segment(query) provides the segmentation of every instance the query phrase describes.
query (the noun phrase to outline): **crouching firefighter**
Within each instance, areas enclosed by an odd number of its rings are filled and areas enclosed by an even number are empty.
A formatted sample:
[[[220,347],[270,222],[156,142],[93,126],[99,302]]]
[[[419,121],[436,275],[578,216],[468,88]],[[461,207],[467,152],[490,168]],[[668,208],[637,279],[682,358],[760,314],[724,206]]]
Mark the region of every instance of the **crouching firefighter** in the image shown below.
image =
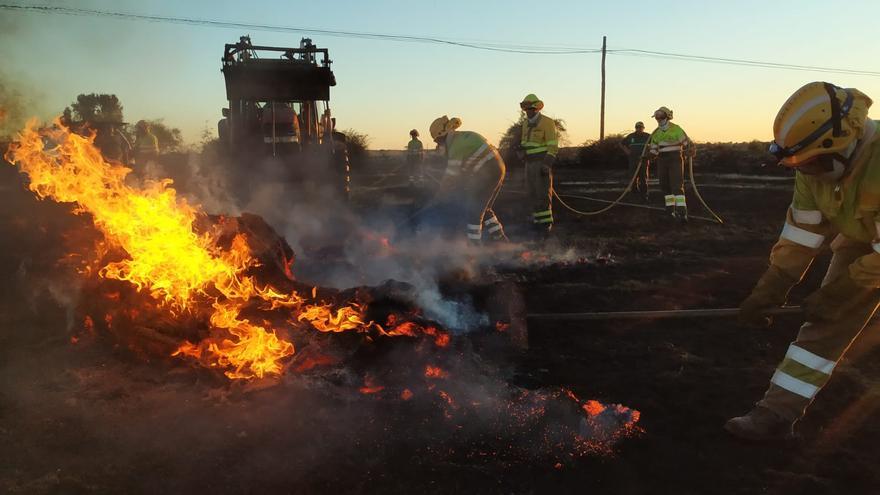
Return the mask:
[[[771,250],[770,265],[740,309],[740,316],[744,323],[765,326],[771,322],[765,311],[783,304],[791,287],[798,283],[821,248],[830,241],[832,258],[820,287],[803,301],[804,322],[772,377],[765,395],[747,415],[728,420],[724,429],[737,436],[752,439],[764,439],[791,435],[794,426],[829,379],[835,367],[874,314],[880,300],[880,155],[877,122],[866,118],[872,100],[856,89],[844,89],[824,82],[813,82],[797,90],[780,109],[774,123],[774,139],[770,149],[782,165],[796,170],[794,195],[779,240]]]
[[[687,208],[684,183],[684,160],[686,152],[692,157],[696,150],[684,130],[679,126],[671,122],[673,111],[663,105],[653,113],[653,118],[657,121],[658,127],[651,135],[649,139],[649,155],[656,166],[661,188],[664,194],[666,211],[673,217],[683,223],[687,221]]]
[[[442,201],[460,201],[464,212],[467,238],[472,243],[479,244],[482,240],[493,241],[507,241],[502,225],[493,211],[493,206],[502,186],[506,170],[505,165],[496,148],[487,142],[483,136],[474,132],[456,130],[462,125],[459,118],[450,119],[445,115],[434,120],[430,126],[430,134],[447,161],[447,166],[437,194],[438,199]]]

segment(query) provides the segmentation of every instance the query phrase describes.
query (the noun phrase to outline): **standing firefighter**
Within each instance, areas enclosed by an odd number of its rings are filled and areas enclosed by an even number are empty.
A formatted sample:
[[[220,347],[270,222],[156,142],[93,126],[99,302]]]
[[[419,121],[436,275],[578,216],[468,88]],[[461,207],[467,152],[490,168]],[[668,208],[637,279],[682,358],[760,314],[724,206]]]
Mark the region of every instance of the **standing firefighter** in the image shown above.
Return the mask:
[[[730,419],[724,427],[739,438],[760,439],[787,436],[829,378],[837,363],[871,318],[880,302],[880,187],[880,141],[876,122],[866,118],[871,99],[856,89],[844,89],[824,82],[813,82],[797,90],[782,106],[774,122],[774,139],[770,151],[786,166],[796,170],[794,195],[780,238],[771,251],[769,268],[740,308],[743,322],[764,326],[771,322],[765,311],[784,303],[791,287],[798,283],[822,247],[835,235],[830,244],[833,255],[820,288],[803,301],[805,321],[771,379],[765,395],[747,415]]]
[[[464,210],[468,240],[473,243],[479,243],[484,236],[490,241],[507,241],[502,225],[493,211],[493,206],[503,183],[506,167],[496,148],[487,142],[483,136],[474,132],[456,130],[462,125],[459,118],[450,119],[445,115],[431,122],[430,133],[432,138],[447,158],[447,167],[441,182],[438,197],[448,200],[460,201]]]
[[[159,154],[159,142],[157,136],[152,132],[152,128],[150,124],[143,120],[139,120],[136,125],[136,133],[134,149],[135,157],[135,163],[140,166],[146,165],[149,161],[157,159]]]
[[[409,174],[409,181],[410,185],[422,182],[423,173],[422,169],[422,165],[424,157],[424,150],[422,142],[418,138],[420,133],[415,128],[410,131],[411,140],[408,143],[407,148],[406,161]]]
[[[682,222],[687,222],[687,209],[684,184],[684,155],[686,151],[692,154],[695,149],[683,129],[670,121],[673,117],[673,111],[663,105],[654,112],[653,118],[657,121],[658,127],[651,135],[649,142],[649,153],[656,166],[656,172],[659,176],[661,189],[664,194],[665,205],[668,213],[674,218]]]
[[[522,123],[521,136],[521,149],[525,156],[525,170],[529,200],[532,205],[532,224],[537,234],[543,237],[548,235],[553,226],[552,203],[552,170],[558,150],[558,140],[555,121],[541,114],[544,104],[535,94],[528,94],[519,105],[526,114],[526,120]]]
[[[643,151],[651,135],[644,131],[644,123],[640,121],[635,123],[635,132],[629,134],[623,138],[620,145],[624,152],[627,153],[629,165],[627,178],[633,180],[633,189],[630,191],[637,194],[647,202],[649,198],[649,193],[647,181],[647,164],[643,157]]]

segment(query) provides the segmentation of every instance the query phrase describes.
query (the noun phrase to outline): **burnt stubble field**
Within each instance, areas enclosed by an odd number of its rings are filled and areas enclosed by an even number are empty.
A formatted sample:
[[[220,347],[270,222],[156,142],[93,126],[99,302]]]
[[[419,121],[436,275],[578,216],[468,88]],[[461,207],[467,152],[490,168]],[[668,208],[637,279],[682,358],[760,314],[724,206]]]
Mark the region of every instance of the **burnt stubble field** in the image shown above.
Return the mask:
[[[603,492],[627,494],[704,493],[781,494],[874,493],[880,488],[877,472],[880,414],[878,328],[869,326],[800,425],[801,439],[782,443],[748,444],[731,438],[720,428],[727,418],[746,412],[759,397],[800,322],[794,317],[779,318],[769,330],[745,329],[729,318],[561,322],[531,321],[528,349],[505,348],[493,334],[454,335],[448,352],[418,343],[383,341],[338,344],[359,347],[342,363],[323,372],[290,370],[277,384],[231,384],[211,370],[195,368],[180,360],[141,353],[104,336],[83,334],[75,273],[65,272],[70,239],[91,228],[87,217],[70,215],[70,207],[33,198],[15,169],[4,163],[0,171],[3,208],[0,217],[0,296],[0,491],[7,493],[539,493]],[[515,260],[492,266],[489,274],[517,284],[528,313],[736,307],[761,274],[790,200],[790,182],[783,178],[712,174],[698,175],[704,197],[726,222],[723,226],[695,219],[683,226],[668,221],[661,212],[622,206],[596,217],[579,217],[557,208],[557,228],[548,247],[534,247],[521,242],[526,211],[517,174],[512,173],[496,208],[517,246]],[[527,405],[558,390],[570,390],[575,396],[639,410],[638,429],[601,448],[586,450],[548,442],[571,417],[567,411],[549,411],[537,422],[530,420]],[[623,177],[560,169],[556,180],[560,193],[613,199]],[[447,373],[468,378],[448,385],[445,398],[425,378],[406,382],[406,374],[421,375],[424,364],[439,363]],[[820,278],[826,255],[791,298],[796,304]],[[355,195],[359,203],[381,212],[385,192]],[[354,177],[354,186],[376,182],[379,165]],[[366,378],[397,381],[375,394]],[[502,404],[486,416],[480,404],[492,401]],[[692,215],[706,215],[688,192]],[[597,204],[571,199],[578,208],[597,209]],[[322,271],[311,265],[300,276]],[[392,191],[398,177],[382,185]],[[417,397],[402,401],[405,389]]]

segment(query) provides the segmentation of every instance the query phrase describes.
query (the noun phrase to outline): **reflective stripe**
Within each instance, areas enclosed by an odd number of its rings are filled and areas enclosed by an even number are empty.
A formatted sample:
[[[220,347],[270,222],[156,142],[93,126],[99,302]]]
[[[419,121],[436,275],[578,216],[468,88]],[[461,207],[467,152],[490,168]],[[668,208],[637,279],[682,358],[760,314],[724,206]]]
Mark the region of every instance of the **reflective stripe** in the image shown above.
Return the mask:
[[[817,225],[821,223],[822,219],[822,213],[818,210],[804,210],[791,207],[793,219],[798,223],[809,225]]]
[[[679,151],[681,150],[681,146],[664,146],[659,149],[659,152],[664,152]]]
[[[675,204],[675,196],[673,195],[665,195],[664,198],[665,202],[665,206],[674,206]]]
[[[488,228],[488,232],[491,234],[501,230],[502,228],[503,227],[499,224],[496,224]]]
[[[808,399],[812,399],[819,390],[819,387],[802,381],[787,374],[781,371],[777,370],[771,379],[771,383],[775,384],[784,389]]]
[[[493,224],[500,224],[500,223],[497,218],[493,216],[484,221],[484,225],[489,226]]]
[[[558,140],[549,140],[544,143],[545,144],[549,146],[552,145],[556,145],[558,144]]]
[[[298,139],[294,136],[277,136],[274,141],[277,143],[287,143],[298,142]],[[264,137],[264,143],[272,143],[273,141],[272,137]]]
[[[473,240],[480,240],[482,236],[481,235],[480,233],[470,233],[470,231],[467,235],[467,238]]]
[[[473,168],[472,172],[476,173],[478,171],[482,168],[484,164],[494,157],[494,153],[489,153],[476,164]]]
[[[780,127],[780,131],[777,137],[776,142],[783,146],[785,146],[786,139],[789,132],[796,122],[807,112],[816,106],[828,102],[829,98],[827,94],[823,94],[806,102],[800,107],[789,114],[789,118]]]
[[[683,195],[675,195],[675,205],[678,206],[686,206],[686,197]]]
[[[452,159],[448,160],[448,166],[456,166],[460,167],[462,163],[462,160],[455,159]]]
[[[831,374],[836,364],[835,362],[821,357],[810,352],[802,348],[792,344],[789,347],[785,357],[789,358],[814,370],[818,371],[827,375]]]
[[[477,231],[477,232],[481,231],[481,225],[477,224],[467,224],[468,231],[469,230]]]
[[[553,223],[552,210],[546,210],[542,211],[533,213],[533,223]]]
[[[872,247],[874,251],[880,253],[880,222],[875,222],[875,225],[876,235],[873,241],[872,242]]]
[[[546,146],[542,146],[540,147],[527,149],[526,152],[527,155],[539,153],[548,151]]]
[[[816,249],[820,247],[824,241],[825,237],[822,235],[810,232],[790,224],[786,222],[782,231],[780,237],[812,249]]]

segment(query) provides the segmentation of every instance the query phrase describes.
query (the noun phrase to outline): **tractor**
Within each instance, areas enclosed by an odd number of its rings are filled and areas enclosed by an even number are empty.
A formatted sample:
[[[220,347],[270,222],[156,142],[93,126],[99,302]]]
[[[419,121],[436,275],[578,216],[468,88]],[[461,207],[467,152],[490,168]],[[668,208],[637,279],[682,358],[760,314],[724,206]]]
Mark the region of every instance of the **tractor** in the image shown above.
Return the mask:
[[[248,169],[261,161],[269,161],[280,165],[283,180],[302,185],[326,186],[342,199],[348,200],[350,169],[345,135],[335,130],[335,119],[331,115],[329,104],[330,87],[336,85],[327,49],[316,47],[309,38],[302,38],[299,48],[290,48],[253,45],[249,36],[242,36],[238,43],[225,45],[221,70],[225,79],[228,107],[222,109],[223,119],[217,124],[220,143],[235,161],[240,177],[251,175]]]

